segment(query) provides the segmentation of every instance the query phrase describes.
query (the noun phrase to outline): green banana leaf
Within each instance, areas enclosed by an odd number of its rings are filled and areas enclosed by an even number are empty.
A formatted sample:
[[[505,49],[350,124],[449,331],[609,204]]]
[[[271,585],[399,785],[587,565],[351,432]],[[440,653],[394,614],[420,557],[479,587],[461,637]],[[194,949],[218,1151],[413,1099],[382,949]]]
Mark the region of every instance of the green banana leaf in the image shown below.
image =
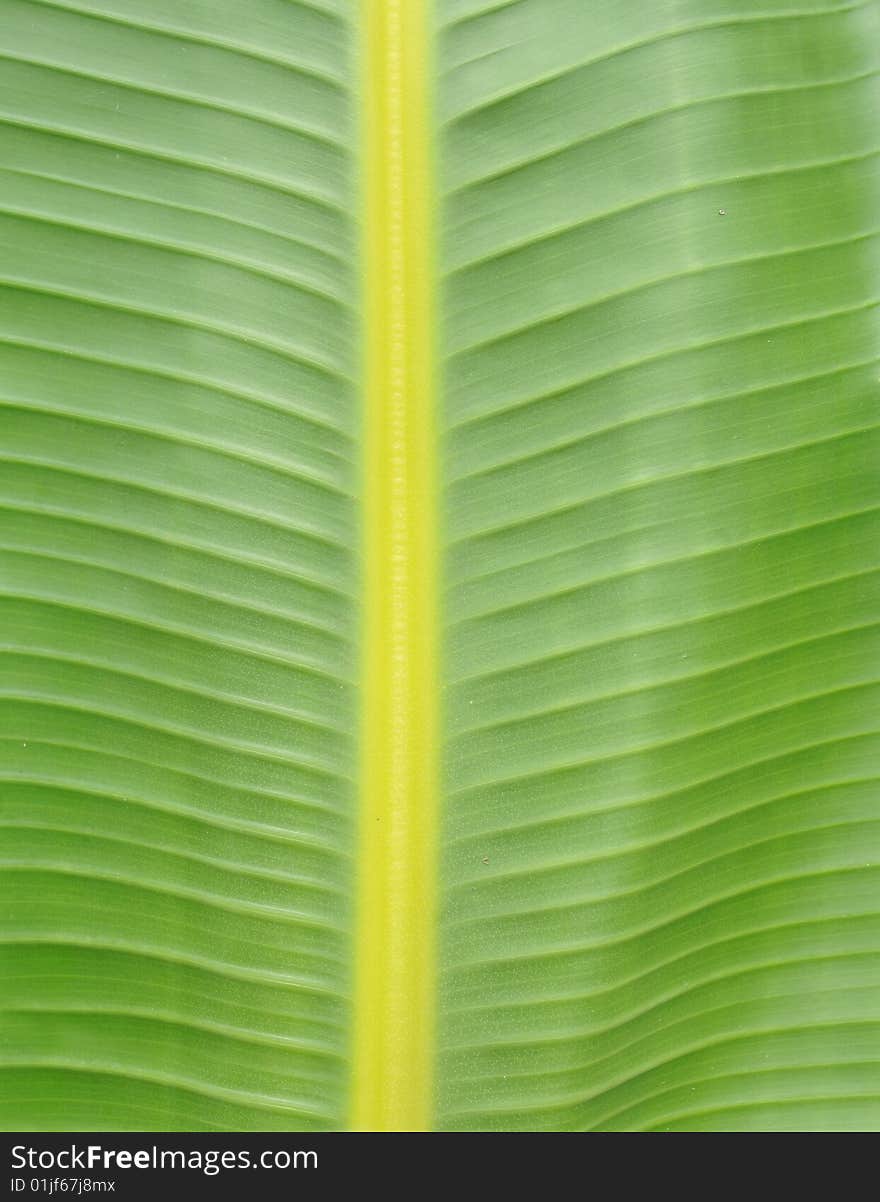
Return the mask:
[[[118,0],[0,0],[0,1125],[7,1130],[836,1130],[880,1130],[880,821],[878,721],[880,506],[880,2],[872,0],[458,0]],[[364,461],[387,416],[368,364],[385,353],[373,256],[396,222],[425,258],[407,287],[429,336],[410,412],[431,460]],[[384,475],[401,479],[428,532],[405,588],[433,596],[402,665],[423,706],[386,748],[371,740],[392,654],[368,614],[393,586],[369,507],[382,505]],[[386,888],[398,802],[370,773],[423,736],[436,771],[410,784],[406,890]],[[393,121],[377,101],[376,71],[393,84],[427,196],[395,211],[381,172],[399,170]],[[394,1103],[412,1039],[414,1106]]]

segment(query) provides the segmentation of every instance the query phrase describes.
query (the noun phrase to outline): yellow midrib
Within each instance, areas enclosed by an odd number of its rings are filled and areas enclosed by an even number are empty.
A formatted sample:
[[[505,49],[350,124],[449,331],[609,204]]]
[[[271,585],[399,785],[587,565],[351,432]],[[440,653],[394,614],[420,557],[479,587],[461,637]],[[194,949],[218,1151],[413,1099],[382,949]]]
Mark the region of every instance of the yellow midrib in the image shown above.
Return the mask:
[[[431,328],[431,265],[426,0],[362,0],[365,29],[363,84],[365,93],[364,178],[366,217],[364,232],[366,390],[364,428],[364,573],[363,686],[359,867],[351,1125],[358,1130],[388,1131],[425,1130],[431,1126],[435,971],[436,729],[436,525]]]

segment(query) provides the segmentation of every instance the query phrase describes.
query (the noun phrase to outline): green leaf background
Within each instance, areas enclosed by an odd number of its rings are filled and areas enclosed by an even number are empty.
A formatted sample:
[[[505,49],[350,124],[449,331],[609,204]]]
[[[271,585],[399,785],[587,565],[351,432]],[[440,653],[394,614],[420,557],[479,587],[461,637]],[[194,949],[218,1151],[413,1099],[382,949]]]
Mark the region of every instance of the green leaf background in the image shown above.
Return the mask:
[[[442,527],[443,712],[435,1128],[485,1130],[877,1130],[880,1126],[880,853],[878,842],[878,473],[880,4],[797,0],[434,0],[432,48],[437,207]],[[362,371],[360,5],[351,0],[0,0],[0,770],[2,982],[0,1122],[6,1129],[313,1130],[348,1124],[357,853]]]

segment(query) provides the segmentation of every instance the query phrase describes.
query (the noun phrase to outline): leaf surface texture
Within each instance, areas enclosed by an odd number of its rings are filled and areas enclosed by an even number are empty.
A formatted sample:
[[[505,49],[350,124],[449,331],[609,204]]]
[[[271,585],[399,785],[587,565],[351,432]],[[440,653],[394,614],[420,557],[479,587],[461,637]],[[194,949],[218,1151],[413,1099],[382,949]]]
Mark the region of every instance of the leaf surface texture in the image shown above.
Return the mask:
[[[423,82],[431,97],[435,341],[439,679],[437,885],[436,1023],[429,1023],[433,1128],[449,1130],[876,1130],[880,1125],[880,853],[878,842],[878,387],[880,272],[880,3],[821,0],[434,0]],[[2,829],[2,1124],[9,1129],[308,1130],[349,1126],[357,984],[357,901],[362,862],[364,607],[363,336],[372,299],[364,272],[364,12],[355,0],[4,0],[0,10],[0,808]]]

